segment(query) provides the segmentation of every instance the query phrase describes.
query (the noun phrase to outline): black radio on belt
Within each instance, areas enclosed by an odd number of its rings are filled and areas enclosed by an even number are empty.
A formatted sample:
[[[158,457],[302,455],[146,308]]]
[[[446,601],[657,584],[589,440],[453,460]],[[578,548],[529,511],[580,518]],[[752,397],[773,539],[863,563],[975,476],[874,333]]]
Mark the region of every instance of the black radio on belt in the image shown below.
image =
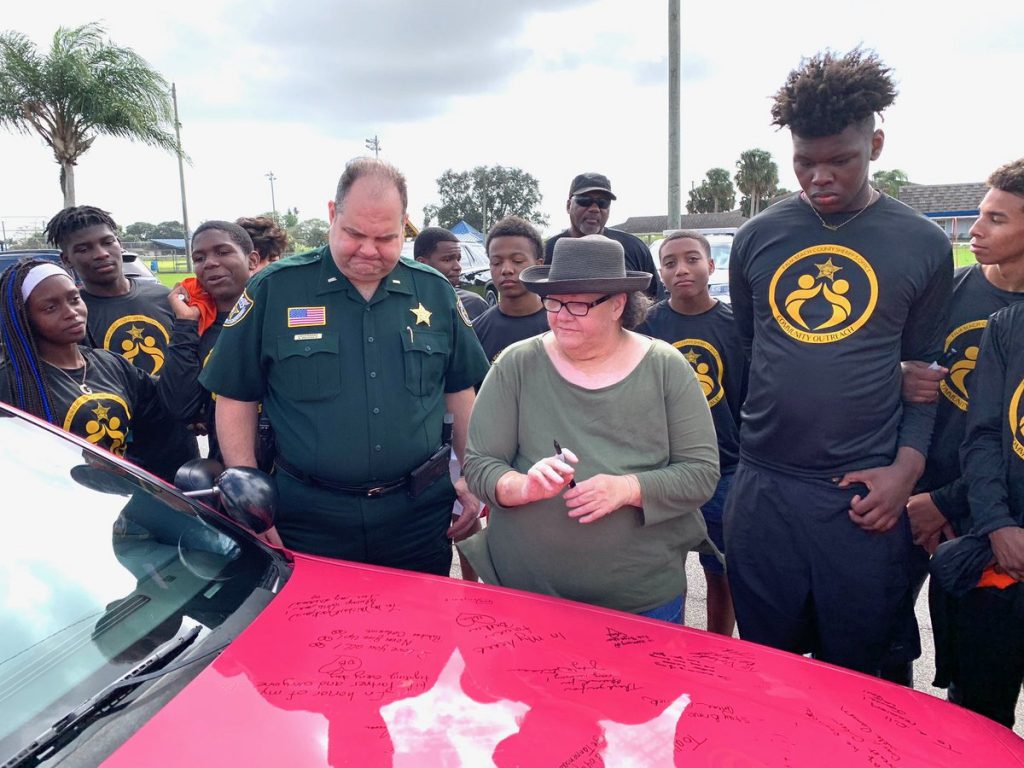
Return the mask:
[[[445,413],[442,430],[442,445],[429,459],[411,471],[408,481],[409,485],[408,492],[410,498],[416,498],[441,477],[449,473],[454,417],[452,413]]]

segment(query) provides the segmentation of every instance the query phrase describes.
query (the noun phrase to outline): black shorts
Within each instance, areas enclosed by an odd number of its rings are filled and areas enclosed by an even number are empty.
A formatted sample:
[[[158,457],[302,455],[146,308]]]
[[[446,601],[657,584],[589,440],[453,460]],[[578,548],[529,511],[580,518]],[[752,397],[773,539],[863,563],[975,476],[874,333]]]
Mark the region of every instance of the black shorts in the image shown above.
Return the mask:
[[[883,534],[866,532],[852,522],[848,514],[851,498],[868,493],[863,484],[842,488],[828,480],[797,478],[740,462],[725,508],[724,527],[729,582],[741,638],[796,653],[813,653],[815,658],[874,675],[891,661],[891,647],[906,618],[905,602],[910,590],[908,551],[911,541],[905,513],[895,528]]]

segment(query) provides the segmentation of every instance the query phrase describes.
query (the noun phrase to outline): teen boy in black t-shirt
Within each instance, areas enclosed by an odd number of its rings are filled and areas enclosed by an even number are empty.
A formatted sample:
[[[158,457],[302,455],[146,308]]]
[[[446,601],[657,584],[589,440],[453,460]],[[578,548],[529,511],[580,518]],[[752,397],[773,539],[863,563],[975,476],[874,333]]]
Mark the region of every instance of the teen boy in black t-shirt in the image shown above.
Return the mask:
[[[661,279],[670,297],[651,308],[644,323],[637,327],[637,331],[665,341],[676,347],[691,364],[711,409],[717,435],[721,476],[714,495],[701,509],[711,538],[722,552],[726,552],[722,523],[722,514],[739,458],[740,408],[747,391],[747,362],[730,306],[711,297],[708,288],[709,278],[715,267],[709,242],[699,232],[683,230],[670,234],[662,243],[659,254]],[[736,624],[724,567],[715,556],[701,554],[700,559],[707,581],[707,629],[730,637]]]
[[[499,302],[474,320],[474,329],[489,361],[493,362],[504,349],[510,345],[548,330],[547,314],[543,308],[540,296],[527,290],[519,280],[519,274],[526,268],[543,262],[543,249],[540,235],[530,223],[516,216],[509,216],[495,224],[488,233],[486,243],[492,281],[499,291]]]
[[[169,290],[161,285],[137,283],[124,275],[121,248],[116,233],[116,225],[107,212],[91,206],[65,208],[52,218],[46,228],[47,239],[60,250],[64,263],[73,269],[82,282],[81,295],[89,310],[88,337],[91,345],[119,354],[149,374],[159,376],[163,368],[175,323],[182,323],[180,330],[196,331],[195,321],[187,319],[176,320],[168,299]],[[200,456],[196,438],[188,432],[185,421],[174,414],[168,414],[160,421],[150,421],[136,430],[125,457],[171,483],[177,470],[186,461]]]
[[[1024,396],[1024,346],[1019,342],[1024,335],[1024,303],[1019,302],[991,316],[981,342],[962,456],[963,473],[971,511],[971,533],[989,537],[998,570],[1014,583],[974,588],[960,599],[955,611],[955,657],[950,700],[1012,728],[1014,724],[1016,704],[1024,678],[1024,554]]]
[[[777,93],[772,111],[774,124],[792,129],[795,172],[802,190],[751,219],[737,232],[730,263],[730,293],[739,331],[752,357],[741,432],[741,457],[724,515],[730,582],[741,637],[872,674],[916,655],[914,648],[905,649],[906,658],[891,658],[890,647],[906,619],[910,536],[903,509],[923,470],[934,419],[934,405],[901,404],[901,359],[933,360],[939,357],[952,279],[952,249],[942,230],[901,203],[870,187],[869,163],[880,155],[885,137],[873,117],[890,105],[896,93],[889,71],[873,53],[857,50],[842,56],[828,52],[804,61]]]

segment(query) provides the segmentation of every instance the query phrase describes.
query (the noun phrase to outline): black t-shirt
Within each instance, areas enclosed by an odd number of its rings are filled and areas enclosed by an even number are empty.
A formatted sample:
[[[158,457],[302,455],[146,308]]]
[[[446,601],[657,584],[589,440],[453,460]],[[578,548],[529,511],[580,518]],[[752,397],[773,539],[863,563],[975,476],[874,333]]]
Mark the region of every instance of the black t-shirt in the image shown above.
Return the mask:
[[[169,289],[161,285],[130,280],[128,294],[117,297],[96,296],[83,289],[81,293],[88,309],[88,334],[92,345],[121,355],[142,371],[159,376],[163,372],[175,322],[168,300]],[[196,439],[189,432],[179,414],[166,413],[162,421],[148,421],[136,430],[126,458],[168,481],[172,481],[179,466],[199,455]]]
[[[933,360],[940,356],[952,284],[952,247],[942,230],[907,206],[885,195],[854,219],[843,213],[829,223],[842,226],[834,231],[824,228],[808,205],[796,193],[743,224],[735,237],[730,259],[730,295],[740,337],[751,355],[748,393],[742,409],[741,456],[753,464],[796,476],[831,478],[853,470],[892,464],[899,447],[912,447],[926,457],[934,420],[935,405],[902,405],[900,360]]]
[[[86,362],[85,370],[81,369],[65,371],[42,361],[40,369],[47,381],[53,400],[50,404],[54,423],[66,431],[76,434],[91,443],[121,456],[125,456],[138,430],[150,425],[163,423],[170,401],[171,380],[158,380],[121,357],[106,351],[82,346],[80,350]],[[4,363],[0,368],[0,395],[7,397],[9,367]],[[83,376],[88,391],[82,391]],[[194,347],[189,354],[194,358]],[[170,365],[174,365],[172,352]]]
[[[1006,526],[1020,526],[1024,521],[1024,344],[1024,302],[1018,302],[992,316],[982,337],[976,371],[973,377],[962,458],[963,476],[967,484],[973,533],[984,535]]]
[[[486,300],[474,292],[461,288],[457,288],[456,291],[471,321],[474,320],[490,308]]]
[[[620,243],[624,250],[625,270],[649,272],[652,276],[651,282],[645,292],[649,297],[655,300],[661,299],[664,293],[662,289],[659,275],[649,248],[642,240],[632,234],[606,227],[601,234]],[[568,229],[546,240],[545,246],[545,264],[553,264],[555,242],[564,237],[572,237]]]
[[[498,306],[493,306],[473,321],[473,328],[488,359],[492,363],[505,348],[514,343],[549,330],[546,311],[542,309],[527,316],[509,316],[501,312]]]
[[[719,301],[710,310],[698,315],[686,315],[676,312],[665,299],[651,308],[646,319],[636,331],[669,342],[681,352],[693,368],[709,404],[715,425],[719,449],[720,468],[723,473],[730,471],[739,463],[740,409],[746,393],[748,369],[746,357],[736,327],[732,311],[729,305]]]
[[[956,270],[943,353],[955,348],[956,354],[946,366],[950,371],[940,385],[940,394],[931,446],[929,450],[925,472],[918,485],[918,491],[930,491],[935,504],[960,535],[965,533],[969,514],[966,486],[962,480],[959,455],[966,425],[970,386],[977,363],[981,338],[991,314],[1024,299],[1024,294],[1000,290],[985,277],[980,264]]]

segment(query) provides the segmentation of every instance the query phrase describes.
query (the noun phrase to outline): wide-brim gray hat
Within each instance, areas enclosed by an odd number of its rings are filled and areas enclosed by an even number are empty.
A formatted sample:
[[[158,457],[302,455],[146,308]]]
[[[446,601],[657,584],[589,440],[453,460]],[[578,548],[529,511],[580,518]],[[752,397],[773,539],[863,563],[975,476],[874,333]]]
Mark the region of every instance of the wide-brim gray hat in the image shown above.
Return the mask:
[[[647,289],[652,276],[648,273],[640,271],[627,271],[625,267],[624,250],[621,244],[603,235],[596,234],[575,238],[566,236],[556,240],[551,264],[538,265],[529,267],[520,274],[520,280],[527,289],[541,296],[553,294],[595,293],[628,293]]]

